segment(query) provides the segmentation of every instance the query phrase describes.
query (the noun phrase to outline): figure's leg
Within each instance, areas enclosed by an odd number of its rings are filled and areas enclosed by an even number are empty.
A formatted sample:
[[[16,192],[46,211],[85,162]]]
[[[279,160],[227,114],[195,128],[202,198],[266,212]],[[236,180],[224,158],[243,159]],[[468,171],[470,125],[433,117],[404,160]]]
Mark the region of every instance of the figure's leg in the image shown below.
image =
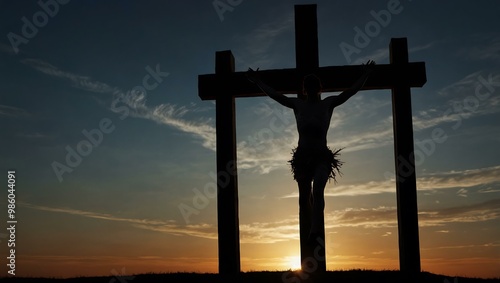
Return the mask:
[[[298,180],[299,194],[299,217],[300,239],[300,244],[301,262],[305,265],[305,259],[312,257],[312,251],[308,244],[308,240],[311,227],[311,218],[312,210],[311,201],[312,197],[311,192],[312,188],[311,184],[311,180]],[[304,269],[309,267],[303,266],[303,270]]]
[[[299,212],[300,230],[301,238],[307,239],[308,236],[311,229],[312,205],[311,206],[312,196],[312,188],[310,180],[298,180],[299,194]],[[306,237],[302,237],[304,232],[304,236]]]
[[[313,200],[312,217],[311,232],[309,236],[309,241],[312,246],[313,252],[313,256],[316,260],[317,266],[315,273],[320,274],[326,271],[326,252],[325,241],[324,218],[324,209],[325,205],[324,196],[324,190],[330,173],[328,164],[319,164],[315,172],[312,191],[313,191]]]
[[[307,207],[311,208],[312,206],[312,180],[309,180],[305,179],[303,180],[299,180],[297,181],[299,189],[299,205],[302,207]]]
[[[312,222],[311,233],[317,233],[321,232],[324,227],[324,206],[325,208],[324,193],[325,187],[329,177],[330,172],[330,168],[328,168],[327,164],[320,164],[317,168],[314,177],[313,185],[312,190],[313,199],[312,218]]]

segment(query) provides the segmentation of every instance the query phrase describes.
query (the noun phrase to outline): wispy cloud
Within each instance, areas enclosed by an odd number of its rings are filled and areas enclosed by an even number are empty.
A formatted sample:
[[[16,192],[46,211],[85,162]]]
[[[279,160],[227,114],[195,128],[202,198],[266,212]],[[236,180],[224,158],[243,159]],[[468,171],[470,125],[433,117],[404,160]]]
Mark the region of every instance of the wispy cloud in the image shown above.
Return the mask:
[[[435,44],[440,41],[436,41],[425,44],[409,48],[409,53],[413,53],[428,49],[429,49],[435,45]]]
[[[294,25],[293,15],[292,13],[278,17],[274,21],[264,24],[247,34],[241,35],[236,35],[233,40],[237,42],[242,46],[234,50],[235,59],[245,66],[258,67],[263,69],[271,67],[275,59],[272,58],[272,52],[268,52],[279,39],[279,35],[288,32],[292,32]]]
[[[379,64],[389,58],[389,49],[387,48],[380,48],[365,56],[355,59],[352,64],[354,65],[358,65],[364,63],[365,63],[369,60],[372,60]]]
[[[469,74],[455,82],[452,83],[440,89],[437,93],[442,96],[456,95],[458,93],[462,93],[473,94],[473,92],[471,92],[472,88],[476,86],[479,82],[478,80],[478,76],[481,75],[481,71],[477,71],[470,74]]]
[[[500,199],[497,199],[467,206],[460,206],[434,210],[427,210],[419,212],[419,227],[430,227],[445,226],[451,223],[467,223],[494,220],[500,218]],[[329,229],[343,227],[375,228],[388,228],[397,227],[397,212],[395,207],[379,207],[375,208],[351,208],[333,211],[325,213],[325,229]],[[260,243],[268,243],[298,239],[298,217],[290,217],[290,218],[275,222],[256,222],[246,225],[242,225],[242,238],[245,242]],[[381,236],[389,236],[393,233],[387,232]],[[251,234],[247,233],[251,230]]]
[[[500,192],[500,188],[488,187],[489,188],[481,189],[477,192],[479,193],[493,193]]]
[[[58,208],[35,205],[27,203],[20,203],[20,205],[24,207],[38,210],[84,217],[102,220],[127,223],[134,227],[153,231],[157,231],[179,236],[184,235],[212,239],[217,239],[216,229],[213,225],[205,224],[183,226],[176,224],[176,221],[172,220],[164,220],[142,219],[118,217],[110,214],[99,213],[68,208]]]
[[[94,92],[99,93],[112,93],[117,89],[110,86],[104,83],[95,80],[87,76],[84,76],[61,70],[55,66],[48,63],[44,61],[37,59],[22,59],[21,62],[43,73],[51,76],[70,80],[75,87]]]
[[[490,243],[480,244],[463,245],[447,246],[443,246],[427,248],[423,248],[422,250],[426,250],[443,249],[462,249],[466,248],[468,249],[475,248],[475,249],[479,248],[500,247],[500,243],[498,242],[488,242]],[[438,231],[436,232],[440,232],[442,231]],[[443,233],[447,233],[449,232],[445,232]]]
[[[272,243],[294,239],[296,239],[299,232],[298,220],[293,218],[289,218],[284,220],[276,222],[255,222],[248,224],[244,224],[240,225],[240,233],[242,238],[241,243]]]
[[[474,36],[468,38],[469,42],[472,38],[472,45],[470,46],[460,48],[458,52],[459,56],[468,58],[472,60],[480,60],[495,61],[500,62],[500,33],[493,33],[491,34],[478,34]]]
[[[351,152],[382,147],[393,143],[393,130],[391,125],[383,125],[386,123],[381,122],[369,131],[358,133],[354,135],[342,136],[336,140],[337,147],[346,147],[343,152]]]
[[[5,105],[1,105],[0,103],[0,115],[3,116],[7,116],[17,118],[22,117],[26,117],[30,115],[27,111],[21,108]]]
[[[494,220],[500,218],[500,198],[467,206],[459,206],[441,209],[431,210],[424,210],[419,213],[419,227],[430,227],[445,226],[451,223],[467,223]],[[325,213],[325,228],[329,229],[343,227],[375,228],[388,228],[397,227],[397,211],[395,207],[377,207],[375,208],[350,208],[342,210],[337,210]],[[254,237],[247,240],[259,242],[284,241],[291,239],[298,239],[298,217],[293,217],[277,222],[271,222],[253,223],[245,227],[252,230]],[[386,237],[392,235],[389,231],[381,235]]]
[[[216,144],[216,131],[214,125],[213,127],[214,121],[210,118],[197,121],[190,121],[182,117],[191,110],[184,106],[178,106],[167,103],[154,106],[149,106],[146,104],[147,100],[147,96],[143,93],[137,93],[133,91],[130,91],[125,93],[115,93],[120,101],[127,105],[129,111],[129,115],[136,118],[140,118],[150,120],[160,124],[172,127],[180,131],[192,134],[202,140],[202,146],[211,150],[215,150]],[[111,110],[117,113],[121,111],[119,108],[111,108]]]
[[[467,197],[468,191],[466,189],[462,188],[457,191],[457,195],[461,197]]]
[[[381,207],[366,209],[368,208],[350,208],[343,210],[338,210],[325,214],[325,223],[329,223],[324,226],[329,228],[346,227],[352,227],[375,228],[388,228],[397,226],[397,215],[395,207]]]
[[[448,85],[437,91],[438,94],[445,97],[448,96],[458,97],[460,103],[465,98],[469,96],[476,96],[476,99],[481,99],[480,95],[481,96],[485,96],[486,90],[491,92],[491,88],[493,88],[493,92],[497,87],[500,87],[500,74],[486,73],[488,72],[484,70],[480,70],[467,75],[459,80]],[[492,95],[485,99],[484,104],[491,104],[498,105],[498,103],[494,103],[490,100],[495,98],[495,95]],[[451,100],[449,104],[454,104],[457,100]],[[477,94],[477,89],[481,86],[481,91]]]
[[[118,88],[96,80],[89,77],[62,70],[55,66],[39,59],[23,59],[22,62],[40,72],[50,76],[71,81],[74,87],[97,93],[104,93],[113,95],[114,98],[126,105],[131,117],[150,120],[160,124],[166,125],[181,131],[192,134],[202,140],[202,145],[211,150],[215,150],[215,130],[212,119],[206,119],[196,122],[181,118],[191,110],[197,111],[199,109],[192,105],[188,106],[179,106],[167,103],[154,106],[149,106],[146,104],[147,98],[146,94],[133,91],[122,91]],[[116,113],[122,110],[117,107],[110,107],[110,110]],[[9,109],[3,111],[0,107],[0,111],[5,112]]]
[[[43,134],[38,132],[33,132],[35,133],[20,133],[16,135],[23,138],[34,139],[39,139],[50,138],[51,136]]]
[[[37,210],[71,215],[108,221],[127,223],[136,228],[170,234],[180,236],[188,236],[211,239],[217,239],[217,234],[216,227],[211,224],[179,225],[173,220],[163,220],[145,219],[127,218],[115,216],[114,215],[81,210],[68,208],[62,208],[43,206],[26,203],[20,203],[21,206]],[[298,231],[297,220],[290,219],[274,223],[260,223],[244,224],[240,225],[241,243],[272,243],[289,239],[294,239],[297,231]],[[274,228],[279,225],[279,229]]]
[[[418,191],[433,191],[443,189],[458,189],[457,194],[465,197],[468,191],[464,188],[469,188],[491,184],[495,184],[500,183],[500,165],[486,168],[456,171],[427,174],[417,179],[417,187]],[[335,187],[327,187],[325,191],[325,196],[351,196],[368,195],[384,193],[395,193],[395,180],[385,180],[381,181],[373,181],[364,183],[347,185],[335,185]],[[297,198],[299,193],[295,192],[284,196],[281,198]],[[478,193],[484,193],[480,191]]]
[[[365,63],[369,60],[373,60],[378,63],[380,63],[386,61],[389,57],[389,48],[387,47],[385,48],[381,48],[374,51],[372,53],[354,60],[352,64],[355,65]],[[428,49],[434,46],[436,42],[431,42],[429,43],[409,48],[408,52],[413,53]]]
[[[416,131],[425,129],[448,123],[455,122],[457,128],[463,119],[468,119],[474,117],[500,112],[500,96],[494,94],[500,86],[500,74],[488,74],[484,71],[476,71],[444,87],[437,91],[438,95],[444,97],[453,97],[443,105],[421,111],[413,116],[413,124]],[[478,88],[482,91],[477,93]],[[484,85],[487,81],[488,86]]]
[[[470,223],[493,220],[500,218],[500,199],[494,199],[472,205],[452,207],[438,210],[421,211],[419,214],[419,220],[420,226],[444,226],[450,223]]]
[[[24,207],[38,210],[90,218],[101,220],[127,223],[136,228],[182,236],[190,236],[211,239],[217,239],[216,227],[212,224],[178,225],[174,220],[161,220],[126,218],[105,214],[67,208],[58,208],[22,203]],[[435,210],[427,210],[419,212],[419,227],[445,226],[451,223],[466,223],[493,220],[500,218],[500,198],[467,206],[459,206]],[[325,229],[343,227],[378,228],[397,227],[397,215],[395,207],[378,207],[376,208],[351,208],[333,211],[325,213]],[[298,217],[294,216],[279,221],[243,223],[240,226],[241,243],[273,243],[298,239],[299,229]],[[392,234],[388,232],[381,236],[389,236]]]
[[[424,210],[419,212],[419,226],[424,227],[445,226],[451,223],[467,223],[494,220],[500,218],[500,198],[467,206],[459,206],[441,209],[431,210]],[[325,214],[325,222],[327,228],[345,227],[382,228],[397,227],[397,211],[395,207],[378,207],[376,208],[350,208],[343,210],[337,210]]]
[[[482,185],[494,184],[500,182],[500,166],[492,166],[492,167],[464,170],[433,173],[429,173],[418,179],[418,188],[425,190],[455,188],[469,188]]]

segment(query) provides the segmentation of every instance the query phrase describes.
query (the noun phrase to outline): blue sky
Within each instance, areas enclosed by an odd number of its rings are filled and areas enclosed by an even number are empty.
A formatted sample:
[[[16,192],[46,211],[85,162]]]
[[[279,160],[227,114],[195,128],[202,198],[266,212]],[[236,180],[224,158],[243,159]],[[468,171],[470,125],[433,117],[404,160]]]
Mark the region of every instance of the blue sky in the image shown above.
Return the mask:
[[[447,275],[498,276],[500,197],[500,127],[500,40],[498,6],[493,0],[474,3],[467,1],[272,1],[108,1],[71,1],[49,5],[50,15],[36,2],[0,1],[0,130],[0,168],[17,170],[18,260],[20,275],[70,276],[99,274],[110,275],[125,268],[127,272],[217,271],[216,201],[212,194],[215,165],[215,103],[198,99],[197,75],[214,73],[215,51],[232,50],[238,72],[251,68],[272,69],[295,67],[293,4],[317,3],[320,66],[360,64],[371,58],[380,64],[388,63],[388,46],[391,38],[407,36],[411,62],[425,61],[428,81],[423,88],[412,89],[413,122],[417,163],[417,177],[422,269]],[[391,102],[390,91],[362,91],[334,111],[328,139],[330,147],[343,147],[343,178],[326,186],[327,268],[398,269],[395,185],[390,173],[394,171]],[[242,270],[289,269],[299,255],[297,190],[286,163],[298,138],[292,113],[268,98],[237,98],[237,124]],[[357,52],[346,57],[339,46],[347,44],[356,47],[356,28],[363,30],[390,6],[393,13]],[[89,150],[90,139],[81,132],[92,132],[97,141],[75,167],[67,165],[68,150]],[[73,170],[59,175],[53,169],[55,162]],[[179,207],[190,207],[197,212],[186,217]],[[38,23],[36,32],[27,28],[24,20]],[[446,137],[439,141],[431,139],[435,131]],[[222,3],[231,8],[223,12],[214,7]],[[4,197],[0,205],[8,205]]]

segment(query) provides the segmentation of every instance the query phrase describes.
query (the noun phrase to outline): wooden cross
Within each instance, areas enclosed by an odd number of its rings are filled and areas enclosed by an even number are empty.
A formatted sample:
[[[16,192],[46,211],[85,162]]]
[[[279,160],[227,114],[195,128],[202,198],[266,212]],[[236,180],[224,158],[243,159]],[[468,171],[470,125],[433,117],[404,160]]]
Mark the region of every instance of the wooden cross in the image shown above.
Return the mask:
[[[400,270],[411,276],[420,273],[420,258],[417,202],[411,100],[411,87],[422,87],[426,81],[425,62],[409,63],[407,42],[406,38],[392,38],[390,44],[390,64],[382,64],[374,66],[374,70],[362,90],[392,89],[393,122],[395,155]],[[203,100],[216,100],[216,150],[218,178],[217,184],[218,188],[217,204],[218,216],[219,274],[235,274],[240,272],[240,259],[237,174],[236,159],[235,97],[267,96],[246,79],[245,72],[235,72],[234,59],[231,51],[216,52],[216,61],[215,74],[200,75],[198,79],[199,97]],[[316,5],[295,5],[295,29],[296,69],[265,70],[259,71],[261,79],[280,93],[301,95],[303,75],[315,73],[321,80],[324,92],[337,92],[350,88],[363,72],[363,66],[341,66],[319,67],[316,9]],[[307,242],[310,226],[309,211],[303,207],[299,210],[301,257],[303,263],[312,257],[316,260],[316,271],[326,271],[326,259],[316,255],[326,254],[324,245],[310,246]],[[323,229],[318,242],[324,241],[324,222]]]

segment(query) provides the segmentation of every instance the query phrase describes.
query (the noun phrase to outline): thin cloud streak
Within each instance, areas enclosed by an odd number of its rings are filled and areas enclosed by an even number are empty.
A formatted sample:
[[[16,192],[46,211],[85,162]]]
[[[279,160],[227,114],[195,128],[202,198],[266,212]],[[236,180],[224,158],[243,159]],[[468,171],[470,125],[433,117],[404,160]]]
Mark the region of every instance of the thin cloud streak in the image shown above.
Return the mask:
[[[48,63],[44,61],[37,59],[24,59],[20,61],[38,71],[50,76],[69,80],[73,82],[73,86],[86,90],[98,93],[112,93],[117,90],[117,89],[110,86],[104,83],[94,80],[91,77],[79,75],[61,70],[55,66]]]
[[[279,35],[293,30],[294,25],[293,14],[290,13],[272,22],[263,24],[249,33],[243,36],[235,36],[234,41],[242,43],[242,47],[234,50],[235,59],[245,66],[250,66],[265,69],[273,66],[273,60],[269,54],[272,54],[269,51],[275,43]]]
[[[118,93],[117,98],[128,106],[128,108],[132,117],[150,120],[160,124],[170,126],[180,131],[192,134],[202,140],[203,147],[215,151],[216,145],[216,131],[212,124],[214,123],[211,118],[201,122],[193,122],[181,118],[191,110],[184,106],[178,106],[166,103],[152,107],[146,106],[147,96],[143,93],[136,93],[132,91],[125,93]],[[119,113],[118,109],[111,108],[112,111]]]
[[[420,112],[413,117],[413,122],[414,130],[417,131],[441,125],[447,123],[455,122],[454,129],[460,126],[462,120],[485,115],[496,113],[500,112],[500,97],[492,93],[489,95],[485,92],[490,89],[482,84],[484,80],[491,84],[489,88],[498,88],[500,85],[500,74],[485,74],[485,71],[478,71],[467,75],[459,80],[448,85],[437,91],[438,95],[444,97],[454,97],[443,106],[436,107]],[[476,93],[476,89],[482,89],[480,94]]]
[[[25,203],[20,203],[21,206],[41,211],[60,213],[102,220],[127,223],[134,227],[147,230],[163,232],[168,234],[180,236],[184,235],[202,238],[215,239],[217,238],[216,233],[216,228],[209,224],[189,225],[183,226],[177,225],[175,220],[159,220],[147,219],[125,218],[112,215],[68,208],[58,208],[36,205]]]
[[[496,242],[490,242],[488,243],[482,244],[476,245],[478,244],[468,245],[448,246],[441,246],[428,248],[424,248],[421,250],[426,250],[445,249],[469,249],[473,248],[476,249],[481,248],[500,247],[500,243]]]
[[[457,55],[468,58],[472,60],[480,61],[485,60],[490,61],[496,61],[500,62],[500,33],[492,33],[488,34],[478,34],[471,37],[475,41],[479,41],[480,43],[473,46],[460,48]]]
[[[16,135],[19,137],[31,139],[40,139],[51,138],[51,136],[39,133],[40,132],[36,132],[32,133],[20,133]]]
[[[354,59],[353,65],[357,65],[360,64],[365,63],[369,60],[373,60],[378,63],[382,61],[384,61],[389,58],[389,48],[385,47],[387,48],[381,48],[374,51],[370,54],[359,58],[355,60]],[[434,46],[436,42],[431,42],[426,44],[413,47],[408,49],[409,53],[412,53],[417,52],[428,49]]]
[[[389,49],[387,48],[381,48],[374,51],[370,54],[359,58],[355,60],[354,59],[353,65],[357,65],[365,63],[369,60],[373,60],[377,63],[379,63],[389,58]]]
[[[164,221],[160,220],[127,218],[118,217],[111,215],[67,208],[55,208],[30,204],[22,203],[23,207],[44,211],[59,213],[102,220],[127,223],[136,228],[159,232],[179,236],[189,236],[210,239],[217,239],[216,227],[211,224],[201,224],[180,226],[173,220]],[[500,218],[500,198],[467,206],[460,206],[434,210],[420,211],[419,216],[419,227],[428,227],[445,226],[451,223],[468,223],[495,220]],[[375,208],[350,208],[325,213],[325,229],[345,227],[376,228],[389,228],[397,226],[397,215],[395,207],[379,207]],[[255,222],[240,225],[241,242],[267,244],[299,239],[299,226],[298,217],[294,216],[280,221],[270,222]]]
[[[466,170],[427,174],[417,179],[417,187],[418,191],[432,191],[444,189],[451,189],[458,188],[461,195],[465,192],[459,190],[483,185],[500,183],[500,166],[494,166],[492,167]],[[333,187],[326,188],[325,192],[325,196],[337,197],[338,196],[353,196],[370,195],[384,193],[395,193],[395,180],[385,180],[381,181],[373,181],[359,184],[343,185],[337,185]],[[298,193],[296,192],[280,197],[283,198],[298,198]],[[480,191],[478,193],[485,193]]]
[[[147,96],[143,93],[138,93],[134,91],[123,92],[116,87],[112,87],[105,83],[100,82],[89,77],[76,74],[64,71],[53,65],[38,59],[23,59],[22,62],[27,65],[44,74],[73,82],[73,86],[79,88],[96,93],[104,93],[111,94],[123,103],[127,105],[132,117],[150,120],[160,124],[166,125],[181,131],[192,134],[202,139],[202,145],[211,150],[215,150],[215,128],[212,126],[213,122],[210,118],[202,122],[192,122],[180,118],[190,111],[186,106],[178,106],[167,103],[151,107],[146,105]],[[116,107],[110,107],[111,112],[120,113]]]
[[[5,105],[1,105],[0,103],[0,114],[1,116],[5,116],[17,118],[26,117],[30,115],[27,111],[21,108]]]

